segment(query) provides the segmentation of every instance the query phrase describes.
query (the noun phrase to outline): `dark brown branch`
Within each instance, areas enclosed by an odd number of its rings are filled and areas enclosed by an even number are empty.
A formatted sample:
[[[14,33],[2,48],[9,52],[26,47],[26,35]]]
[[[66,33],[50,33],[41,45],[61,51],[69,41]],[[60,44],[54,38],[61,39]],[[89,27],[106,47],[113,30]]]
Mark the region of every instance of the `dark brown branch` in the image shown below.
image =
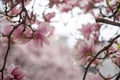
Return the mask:
[[[4,62],[1,70],[0,71],[2,72],[2,76],[1,74],[2,77],[2,80],[4,80],[4,70],[7,62],[7,58],[10,50],[11,42],[11,36],[14,31],[17,27],[14,27],[7,37],[8,41],[8,45],[4,59]]]
[[[85,80],[88,70],[91,65],[100,54],[106,50],[108,50],[116,39],[120,37],[120,35],[119,35],[115,37],[111,40],[110,44],[109,44],[106,46],[96,54],[96,55],[89,63],[85,69],[86,69],[83,77],[83,80]]]
[[[97,22],[99,22],[108,24],[120,27],[120,23],[112,21],[105,19],[101,18],[97,18],[96,21]]]
[[[6,38],[7,36],[8,41],[7,48],[4,59],[4,62],[2,68],[1,67],[0,71],[2,74],[1,73],[2,80],[4,80],[4,71],[6,66],[8,55],[10,50],[11,44],[11,37],[14,31],[21,25],[23,24],[21,23],[15,26],[14,27],[9,34],[10,35],[5,35]]]

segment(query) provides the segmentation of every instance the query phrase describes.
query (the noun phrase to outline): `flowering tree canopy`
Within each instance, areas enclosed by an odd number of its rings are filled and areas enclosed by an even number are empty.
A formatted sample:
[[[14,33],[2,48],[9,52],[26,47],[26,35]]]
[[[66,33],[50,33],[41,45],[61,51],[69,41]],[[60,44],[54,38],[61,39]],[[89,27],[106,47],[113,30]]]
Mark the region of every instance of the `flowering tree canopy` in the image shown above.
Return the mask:
[[[119,80],[120,78],[120,42],[120,33],[119,29],[120,25],[120,0],[43,0],[44,2],[40,0],[0,0],[0,23],[1,27],[0,28],[0,80]],[[92,18],[93,22],[89,22],[86,24],[82,24],[82,27],[77,29],[80,34],[78,35],[83,36],[75,40],[77,40],[73,48],[69,48],[63,44],[66,43],[63,37],[63,41],[56,40],[55,29],[58,25],[52,25],[53,21],[59,23],[59,20],[53,20],[58,14],[57,10],[61,14],[66,13],[66,14],[70,13],[72,16],[73,9],[77,8],[82,11],[76,15],[84,14],[85,15],[89,14]],[[111,34],[104,34],[103,29],[109,29],[111,26],[118,30],[110,32],[114,34],[109,39],[105,39],[102,35],[108,36]],[[117,69],[109,72],[109,68],[112,69],[109,65]],[[79,19],[79,23],[83,20]],[[45,4],[43,9],[43,4]]]

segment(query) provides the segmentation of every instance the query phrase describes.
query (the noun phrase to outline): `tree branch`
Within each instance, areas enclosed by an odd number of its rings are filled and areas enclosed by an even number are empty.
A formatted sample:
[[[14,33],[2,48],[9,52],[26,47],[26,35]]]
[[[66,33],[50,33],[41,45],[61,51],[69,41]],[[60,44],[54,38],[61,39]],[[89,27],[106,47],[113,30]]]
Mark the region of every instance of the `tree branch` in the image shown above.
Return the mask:
[[[96,21],[97,22],[99,22],[109,24],[115,26],[119,26],[120,28],[120,23],[112,21],[105,19],[101,18],[97,18]]]
[[[6,46],[8,46],[6,52],[4,59],[4,62],[2,68],[1,67],[0,71],[2,74],[1,73],[2,79],[3,80],[4,80],[4,70],[6,66],[7,60],[8,55],[10,50],[11,44],[11,36],[12,34],[15,30],[16,29],[19,27],[14,27],[7,37],[8,41],[8,45]]]

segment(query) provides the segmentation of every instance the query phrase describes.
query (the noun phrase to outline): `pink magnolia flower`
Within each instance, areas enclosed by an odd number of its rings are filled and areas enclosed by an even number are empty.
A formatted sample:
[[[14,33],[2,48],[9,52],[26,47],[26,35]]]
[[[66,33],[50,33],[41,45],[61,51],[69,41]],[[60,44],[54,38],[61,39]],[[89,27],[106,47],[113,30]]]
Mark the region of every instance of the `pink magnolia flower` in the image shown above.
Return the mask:
[[[10,12],[11,12],[11,15],[16,15],[20,13],[21,9],[21,7],[16,8],[18,7],[13,8]]]
[[[38,29],[35,31],[33,41],[34,46],[38,48],[39,46],[43,46],[43,42],[47,44],[49,44],[48,40],[47,40],[46,36],[49,30],[50,26],[47,22],[43,22],[39,24],[38,25]]]
[[[94,50],[96,50],[95,47],[97,45],[95,45],[93,40],[91,38],[88,42],[88,40],[83,40],[79,39],[77,44],[76,47],[77,51],[78,49],[77,57],[80,61],[82,65],[86,64],[86,62],[90,60],[92,56],[94,56],[96,51]]]
[[[94,5],[85,5],[83,8],[85,13],[87,13],[90,9],[94,7]]]
[[[77,0],[64,0],[67,4],[75,6],[73,5],[77,5],[75,4],[79,1]]]
[[[31,30],[30,29],[26,29],[23,33],[23,28],[25,27],[19,26],[18,28],[14,30],[11,36],[11,43],[17,43],[15,42],[26,43],[29,41],[31,40],[26,38],[26,37],[30,37],[32,34],[31,35]],[[9,35],[12,30],[12,27],[10,26],[7,26],[3,27],[3,32],[2,33],[7,37],[4,37],[0,40],[2,40],[2,42],[7,43],[8,41],[7,36]]]
[[[52,13],[49,13],[45,15],[44,14],[44,18],[46,22],[50,22],[50,21],[54,16],[55,18],[55,12],[50,12]]]
[[[96,7],[96,3],[99,3],[103,1],[101,0],[78,0],[77,4],[78,2],[79,4],[78,3],[79,7],[81,7],[84,11],[86,13],[90,11]]]
[[[24,27],[20,26],[16,29],[15,30],[13,34],[14,42],[18,41],[17,42],[26,43],[31,40],[29,39],[25,38],[28,37],[29,37],[31,34],[32,36],[31,31],[30,29],[25,29],[27,30],[23,32],[23,28]]]
[[[50,0],[50,7],[53,7],[54,3],[62,12],[67,12],[75,7],[73,6],[76,6],[77,0]]]
[[[74,7],[70,4],[64,3],[60,5],[60,8],[62,12],[67,12],[73,8]]]
[[[20,67],[21,66],[17,66],[11,65],[7,70],[8,73],[5,79],[6,80],[24,80],[25,73],[24,75],[24,73]]]
[[[55,27],[51,26],[50,29],[48,36],[49,37],[53,35],[55,30]]]
[[[90,23],[86,25],[82,25],[84,26],[80,29],[79,28],[80,31],[86,39],[89,39],[91,34],[92,34],[92,32],[98,29],[100,25],[95,23],[96,24],[90,24]]]
[[[7,25],[3,27],[3,32],[1,32],[5,35],[9,35],[12,29],[12,27],[8,25]]]

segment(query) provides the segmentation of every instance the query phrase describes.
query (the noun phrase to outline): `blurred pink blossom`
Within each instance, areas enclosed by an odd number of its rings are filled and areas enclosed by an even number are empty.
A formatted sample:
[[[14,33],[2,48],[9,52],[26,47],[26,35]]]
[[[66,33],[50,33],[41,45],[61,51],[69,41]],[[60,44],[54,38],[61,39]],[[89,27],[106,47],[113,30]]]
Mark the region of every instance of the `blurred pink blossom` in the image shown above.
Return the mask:
[[[20,67],[21,66],[16,66],[12,65],[7,69],[7,73],[8,72],[6,77],[5,80],[24,80],[24,77],[25,75],[23,71]]]
[[[20,7],[18,8],[14,7],[16,8],[14,8],[10,11],[11,13],[11,15],[15,15],[19,14],[21,10],[20,11],[21,8]]]
[[[93,39],[87,40],[83,40],[79,39],[77,45],[76,43],[76,48],[78,52],[77,53],[77,58],[80,60],[82,61],[80,61],[82,65],[86,64],[86,62],[90,60],[91,57],[95,55],[96,49],[95,47],[97,46],[95,45]]]
[[[46,22],[50,22],[50,21],[54,16],[55,18],[55,12],[51,12],[51,13],[46,14],[45,13],[44,18]]]
[[[12,29],[12,27],[7,25],[3,27],[3,32],[1,32],[5,35],[9,35]]]
[[[60,9],[62,12],[67,12],[73,8],[73,6],[69,4],[63,3],[65,4],[61,4],[58,6],[61,6]]]
[[[50,46],[46,46],[46,45],[42,48],[37,49],[34,47],[30,45],[32,44],[28,43],[24,45],[20,45],[16,44],[11,48],[12,50],[12,55],[11,53],[9,59],[8,63],[10,64],[13,63],[15,64],[22,65],[22,68],[24,68],[26,72],[25,77],[28,80],[49,80],[47,79],[52,80],[80,80],[83,73],[80,66],[76,64],[73,64],[73,62],[74,62],[71,54],[73,54],[72,49],[70,49],[66,47],[63,47],[65,46],[61,44],[60,45],[58,41],[50,41],[52,42]],[[30,54],[25,54],[28,53]]]
[[[82,25],[84,26],[80,29],[79,28],[80,31],[86,39],[89,39],[91,34],[93,34],[91,33],[98,29],[100,25],[96,23],[94,24],[90,24],[90,23],[86,25]]]
[[[46,36],[49,31],[50,27],[49,23],[45,22],[41,22],[43,23],[38,24],[38,29],[35,31],[33,41],[34,46],[37,47],[41,46],[42,47],[43,46],[43,42],[47,44],[49,44],[49,41],[48,41]]]
[[[84,11],[85,13],[89,12],[93,9],[95,8],[95,4],[98,3],[102,2],[102,0],[78,0],[79,5],[78,3],[79,7],[81,7]]]
[[[15,30],[13,33],[13,36],[11,37],[13,37],[15,42],[18,41],[16,42],[27,43],[29,41],[31,40],[26,38],[30,36],[31,35],[33,35],[29,32],[32,32],[30,30],[26,29],[27,30],[23,32],[23,28],[25,27],[20,26],[16,29]],[[29,36],[28,36],[28,35],[29,35]]]

